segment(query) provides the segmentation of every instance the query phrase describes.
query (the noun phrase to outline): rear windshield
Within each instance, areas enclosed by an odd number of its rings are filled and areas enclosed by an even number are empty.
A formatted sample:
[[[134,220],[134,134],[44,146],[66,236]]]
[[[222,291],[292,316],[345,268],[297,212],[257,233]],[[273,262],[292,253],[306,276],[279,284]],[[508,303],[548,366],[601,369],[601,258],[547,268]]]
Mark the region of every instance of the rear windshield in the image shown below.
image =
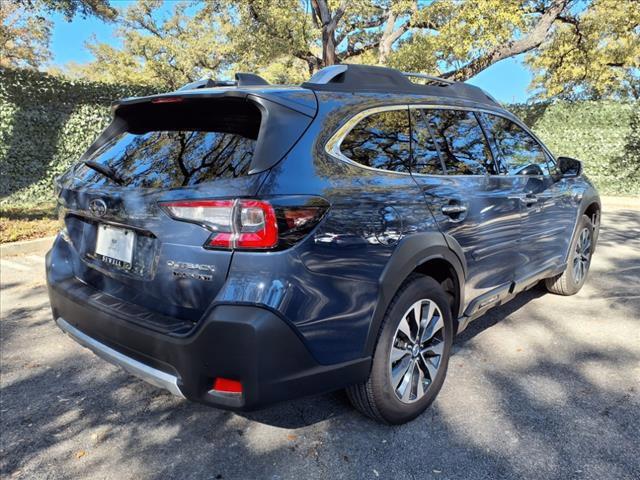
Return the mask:
[[[119,179],[120,184],[124,186],[146,188],[170,188],[195,185],[217,179],[226,179],[248,175],[259,131],[261,115],[257,107],[249,102],[237,99],[210,101],[201,99],[197,101],[182,101],[177,103],[132,105],[118,112],[124,127],[84,160],[107,166]],[[75,173],[76,177],[84,183],[100,185],[117,184],[109,176],[81,163]]]

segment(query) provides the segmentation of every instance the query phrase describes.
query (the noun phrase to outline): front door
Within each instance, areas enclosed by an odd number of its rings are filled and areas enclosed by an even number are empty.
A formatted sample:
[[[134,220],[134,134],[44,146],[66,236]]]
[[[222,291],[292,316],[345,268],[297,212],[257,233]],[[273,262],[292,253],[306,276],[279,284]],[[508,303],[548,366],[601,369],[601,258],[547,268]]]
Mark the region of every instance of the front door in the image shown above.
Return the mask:
[[[563,265],[575,220],[575,204],[570,190],[563,180],[556,181],[553,176],[555,165],[550,156],[541,145],[525,128],[506,118],[495,115],[483,113],[481,117],[489,137],[494,144],[494,150],[500,173],[506,178],[514,179],[521,189],[515,194],[520,201],[522,220],[522,232],[520,252],[522,257],[516,276],[516,281],[523,286],[540,276],[545,276],[551,271],[555,271]]]

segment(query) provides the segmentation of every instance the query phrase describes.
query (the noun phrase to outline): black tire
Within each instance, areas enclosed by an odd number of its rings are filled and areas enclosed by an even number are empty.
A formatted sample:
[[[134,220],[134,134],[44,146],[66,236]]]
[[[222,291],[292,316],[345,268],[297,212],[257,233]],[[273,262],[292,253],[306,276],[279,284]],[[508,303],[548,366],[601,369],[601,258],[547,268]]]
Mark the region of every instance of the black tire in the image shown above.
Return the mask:
[[[586,215],[582,215],[579,221],[574,238],[572,240],[566,269],[563,273],[551,278],[545,279],[545,285],[548,291],[555,294],[566,296],[574,295],[582,288],[587,278],[592,256],[595,249],[595,240],[596,242],[594,227],[590,218]],[[582,275],[578,274],[577,277],[574,267],[575,263],[579,261],[582,256],[577,250],[581,237],[581,233],[586,230],[588,232],[590,245],[588,259],[586,263],[586,269]]]
[[[387,424],[400,424],[410,421],[422,413],[434,400],[441,388],[445,378],[453,339],[453,323],[448,296],[440,284],[433,278],[421,275],[412,275],[402,285],[389,306],[383,320],[374,353],[371,371],[367,382],[347,387],[347,394],[354,407],[368,417]],[[391,361],[391,351],[394,341],[397,341],[397,330],[411,306],[424,299],[434,302],[440,312],[443,325],[439,330],[437,342],[443,352],[438,357],[439,361],[437,371],[421,397],[416,393],[416,399],[411,403],[405,403],[396,395],[396,387],[392,386]],[[411,375],[411,388],[414,389],[413,374]],[[416,338],[421,336],[416,332]],[[407,346],[407,352],[411,352]]]

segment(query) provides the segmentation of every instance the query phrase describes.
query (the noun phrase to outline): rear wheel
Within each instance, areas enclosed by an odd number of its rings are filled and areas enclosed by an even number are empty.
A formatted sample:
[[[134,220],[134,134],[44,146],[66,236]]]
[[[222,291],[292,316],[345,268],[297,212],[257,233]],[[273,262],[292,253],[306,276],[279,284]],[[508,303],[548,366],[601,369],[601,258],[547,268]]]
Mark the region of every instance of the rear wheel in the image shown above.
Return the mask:
[[[434,400],[444,381],[453,337],[453,324],[447,295],[441,285],[430,277],[414,275],[405,282],[394,298],[385,315],[374,354],[370,377],[365,383],[349,387],[347,393],[353,405],[364,414],[383,423],[397,424],[407,422],[422,413]]]
[[[586,279],[595,245],[594,238],[594,227],[590,218],[586,215],[582,215],[578,226],[577,233],[571,244],[567,267],[563,273],[555,277],[550,278],[545,281],[546,287],[549,292],[566,296],[576,294],[582,287]]]

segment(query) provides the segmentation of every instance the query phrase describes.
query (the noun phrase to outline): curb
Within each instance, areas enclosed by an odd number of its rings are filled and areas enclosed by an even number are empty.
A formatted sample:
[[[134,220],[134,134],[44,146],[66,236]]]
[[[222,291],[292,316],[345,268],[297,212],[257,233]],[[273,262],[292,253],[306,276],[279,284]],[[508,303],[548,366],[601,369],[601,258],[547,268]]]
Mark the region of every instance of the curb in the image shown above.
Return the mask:
[[[640,197],[636,196],[623,197],[609,196],[601,196],[601,200],[603,211],[606,213],[607,210],[614,209],[623,209],[640,210]]]
[[[31,240],[12,242],[0,244],[0,256],[4,257],[9,256],[29,254],[44,254],[51,246],[56,236],[47,237]]]

